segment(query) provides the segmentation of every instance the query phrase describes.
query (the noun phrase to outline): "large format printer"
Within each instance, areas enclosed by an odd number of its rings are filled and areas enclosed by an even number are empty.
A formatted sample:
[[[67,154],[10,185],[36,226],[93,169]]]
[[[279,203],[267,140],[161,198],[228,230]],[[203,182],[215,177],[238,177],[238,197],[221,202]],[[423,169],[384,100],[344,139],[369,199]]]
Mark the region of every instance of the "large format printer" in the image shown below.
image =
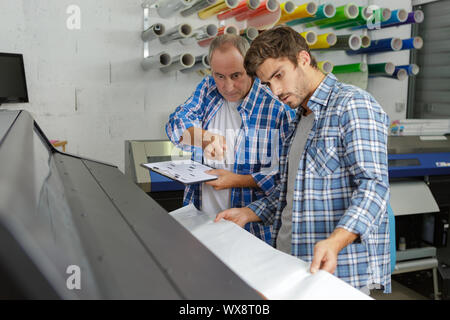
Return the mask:
[[[121,173],[116,166],[60,152],[54,148],[28,112],[0,110],[0,299],[254,299],[258,300],[262,297],[230,269],[188,231],[168,215],[166,211]]]
[[[438,295],[438,269],[443,265],[450,265],[450,254],[447,240],[448,236],[450,205],[450,141],[449,136],[441,135],[439,136],[389,136],[388,145],[389,174],[390,184],[390,203],[395,216],[396,230],[397,265],[393,275],[397,274],[429,269],[433,270],[433,295]]]

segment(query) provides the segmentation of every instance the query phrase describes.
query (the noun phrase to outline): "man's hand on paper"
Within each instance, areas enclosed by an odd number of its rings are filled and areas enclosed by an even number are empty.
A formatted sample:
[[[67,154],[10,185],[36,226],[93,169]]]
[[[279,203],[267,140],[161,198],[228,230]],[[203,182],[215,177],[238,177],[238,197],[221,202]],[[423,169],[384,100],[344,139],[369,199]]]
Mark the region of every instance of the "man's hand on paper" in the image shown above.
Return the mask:
[[[217,176],[219,178],[217,179],[212,181],[206,182],[206,184],[212,186],[216,190],[221,190],[230,188],[235,187],[237,187],[238,184],[240,179],[239,180],[240,175],[227,170],[221,169],[212,169],[214,170],[209,170],[205,172],[205,173]]]
[[[246,207],[242,207],[244,208],[233,208],[225,210],[219,213],[214,221],[214,222],[218,222],[219,220],[224,219],[235,223],[241,227],[243,228],[247,223],[252,222],[258,222],[262,220],[250,209]]]
[[[357,234],[350,232],[342,228],[336,228],[333,232],[327,239],[320,241],[315,244],[313,257],[312,262],[310,268],[310,272],[313,273],[317,272],[319,269],[327,271],[330,273],[334,273],[337,265],[337,258],[340,251],[345,247],[351,243],[358,238]]]

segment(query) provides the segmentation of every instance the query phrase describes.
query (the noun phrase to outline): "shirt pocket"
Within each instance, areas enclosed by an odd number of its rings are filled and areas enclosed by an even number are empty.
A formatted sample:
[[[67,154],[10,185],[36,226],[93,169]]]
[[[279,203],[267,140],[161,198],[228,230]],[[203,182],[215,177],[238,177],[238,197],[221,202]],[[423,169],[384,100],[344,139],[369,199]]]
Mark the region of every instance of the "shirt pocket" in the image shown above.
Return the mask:
[[[313,140],[311,144],[307,150],[306,159],[306,170],[316,175],[324,177],[333,174],[340,166],[340,162],[339,157],[337,151],[337,137],[327,137],[325,138],[318,138]]]

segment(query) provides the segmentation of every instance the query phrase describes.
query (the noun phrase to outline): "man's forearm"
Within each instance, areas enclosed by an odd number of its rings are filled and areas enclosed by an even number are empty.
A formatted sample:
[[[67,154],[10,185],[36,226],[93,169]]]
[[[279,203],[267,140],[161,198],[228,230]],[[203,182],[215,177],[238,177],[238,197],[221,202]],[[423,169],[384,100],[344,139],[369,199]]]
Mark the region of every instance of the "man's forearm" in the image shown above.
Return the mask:
[[[354,241],[359,237],[359,235],[348,231],[342,228],[338,227],[333,232],[328,238],[329,240],[333,241],[333,245],[335,246],[336,253],[339,253],[341,250]]]
[[[242,175],[236,174],[236,176],[235,187],[239,187],[246,188],[244,187],[253,188],[257,188],[259,187],[255,181],[252,175]]]

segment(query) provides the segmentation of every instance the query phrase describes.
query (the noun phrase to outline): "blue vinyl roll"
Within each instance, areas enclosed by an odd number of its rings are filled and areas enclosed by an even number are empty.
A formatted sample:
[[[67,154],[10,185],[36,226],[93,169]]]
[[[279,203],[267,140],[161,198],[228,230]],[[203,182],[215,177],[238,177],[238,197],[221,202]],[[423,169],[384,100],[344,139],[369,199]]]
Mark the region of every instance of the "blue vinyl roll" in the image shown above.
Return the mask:
[[[403,69],[407,71],[409,77],[410,76],[417,75],[417,74],[419,70],[417,65],[413,64],[407,64],[409,65],[405,65],[395,66],[395,69],[394,74],[397,74],[399,69]]]
[[[413,38],[403,39],[402,41],[403,45],[401,50],[418,49],[419,49],[422,47],[423,43],[423,41],[421,37],[411,37]]]
[[[362,48],[358,50],[348,50],[346,51],[349,55],[365,53],[374,53],[392,51],[396,51],[393,46],[393,42],[396,40],[401,40],[397,38],[384,38],[386,39],[372,40],[370,46],[366,48]]]

